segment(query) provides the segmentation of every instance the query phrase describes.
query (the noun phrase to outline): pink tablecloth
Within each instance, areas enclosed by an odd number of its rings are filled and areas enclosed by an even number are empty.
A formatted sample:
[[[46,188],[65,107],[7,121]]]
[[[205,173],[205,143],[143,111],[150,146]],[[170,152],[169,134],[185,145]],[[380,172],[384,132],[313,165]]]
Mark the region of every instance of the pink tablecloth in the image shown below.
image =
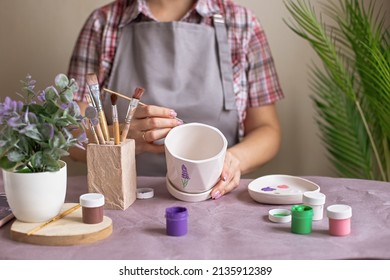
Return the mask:
[[[126,210],[105,210],[105,214],[113,220],[113,234],[106,239],[92,244],[72,246],[42,246],[16,242],[10,239],[10,223],[0,228],[0,259],[123,259],[186,259],[268,259],[272,260],[283,259],[390,259],[390,183],[373,181],[322,177],[304,177],[320,185],[322,191],[327,197],[326,205],[337,204],[348,204],[353,208],[352,232],[349,236],[337,237],[328,235],[328,221],[326,217],[321,221],[313,222],[313,232],[307,236],[290,233],[290,224],[276,224],[268,221],[268,210],[275,208],[290,208],[290,205],[268,205],[257,203],[250,198],[247,187],[251,180],[243,179],[236,190],[220,199],[194,203],[178,201],[167,192],[164,178],[139,177],[137,187],[152,187],[155,191],[155,198],[146,200],[138,200]],[[165,209],[171,206],[184,206],[189,210],[188,234],[180,237],[173,237],[165,235]],[[67,202],[77,202],[79,195],[87,191],[86,176],[68,178]],[[2,180],[0,181],[0,192],[3,188]]]

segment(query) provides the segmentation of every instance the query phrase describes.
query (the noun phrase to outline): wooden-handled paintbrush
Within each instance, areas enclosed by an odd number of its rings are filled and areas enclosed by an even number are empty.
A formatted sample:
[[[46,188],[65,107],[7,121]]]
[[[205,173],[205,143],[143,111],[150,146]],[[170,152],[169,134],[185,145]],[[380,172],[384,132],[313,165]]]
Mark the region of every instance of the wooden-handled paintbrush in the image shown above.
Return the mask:
[[[94,138],[94,141],[96,144],[100,144],[99,137],[98,139],[97,133],[95,128],[96,126],[96,122],[95,124],[93,120],[89,120],[89,127],[91,131]],[[103,138],[104,140],[104,137]]]
[[[94,133],[96,133],[97,139],[98,139],[97,144],[105,144],[105,139],[102,131],[100,125],[97,115],[96,109],[92,106],[88,106],[86,109],[85,113],[85,117],[89,119],[90,121],[90,125],[95,129],[91,131]]]
[[[56,221],[61,219],[75,211],[81,207],[80,204],[76,204],[76,205],[59,214],[50,220],[34,228],[27,233],[28,236],[32,235],[38,231]]]
[[[111,90],[106,88],[103,88],[103,90],[111,94],[117,95],[119,97],[123,98],[127,100],[132,101],[133,98]],[[139,106],[146,106],[146,104],[140,101],[138,103]],[[177,117],[174,118],[182,123],[183,123],[185,122],[181,119]]]
[[[102,131],[100,127],[99,120],[97,117],[97,112],[90,95],[86,95],[85,97],[89,106],[87,108],[86,112],[86,116],[89,121],[89,125],[94,138],[96,144],[105,144],[105,140]],[[87,113],[88,109],[90,111]]]
[[[118,97],[118,96],[111,94],[110,99],[111,97],[112,111],[113,130],[114,140],[114,144],[116,145],[120,144],[120,131],[118,117],[117,105],[116,105]]]
[[[139,101],[142,96],[144,92],[144,88],[138,87],[135,90],[131,100],[129,104],[125,120],[125,124],[121,135],[121,141],[124,142],[127,137],[130,126],[131,121],[133,117],[135,111],[139,103]]]
[[[92,102],[97,111],[98,112],[100,125],[102,129],[105,141],[109,141],[110,137],[107,123],[100,96],[100,92],[98,80],[96,74],[92,73],[86,75],[86,79],[88,86]]]

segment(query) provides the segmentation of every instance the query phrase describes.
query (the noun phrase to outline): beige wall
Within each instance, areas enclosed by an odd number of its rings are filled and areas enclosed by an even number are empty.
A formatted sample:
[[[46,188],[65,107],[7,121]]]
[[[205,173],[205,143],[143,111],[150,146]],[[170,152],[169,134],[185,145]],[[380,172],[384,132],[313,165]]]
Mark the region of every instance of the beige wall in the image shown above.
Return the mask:
[[[28,72],[37,80],[37,88],[41,89],[45,86],[51,84],[55,75],[61,72],[66,73],[69,60],[73,46],[79,31],[86,18],[94,8],[111,1],[109,0],[0,0],[0,83],[3,87],[0,92],[1,100],[8,95],[13,95],[20,87],[19,80],[23,79]],[[282,0],[237,0],[237,2],[252,9],[259,18],[265,28],[273,53],[280,79],[286,98],[278,104],[283,133],[283,140],[280,152],[275,159],[251,176],[257,176],[277,173],[281,174],[334,176],[318,137],[318,131],[313,119],[314,111],[309,96],[311,94],[308,88],[308,66],[312,61],[317,59],[306,42],[299,38],[289,30],[283,20],[289,17]],[[85,165],[68,160],[70,174],[82,174],[86,172]],[[388,11],[390,10],[390,0],[379,0]]]

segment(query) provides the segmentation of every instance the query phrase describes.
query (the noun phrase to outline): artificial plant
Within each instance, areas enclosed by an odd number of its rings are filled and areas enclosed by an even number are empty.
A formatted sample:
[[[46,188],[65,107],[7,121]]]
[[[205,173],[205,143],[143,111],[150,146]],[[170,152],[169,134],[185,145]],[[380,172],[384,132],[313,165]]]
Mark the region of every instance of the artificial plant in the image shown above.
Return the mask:
[[[82,144],[87,141],[84,131],[83,119],[81,115],[79,106],[73,99],[73,92],[78,89],[77,82],[73,79],[69,80],[67,76],[63,74],[58,74],[55,79],[55,85],[46,87],[46,89],[36,92],[34,89],[36,82],[29,74],[23,82],[22,92],[18,94],[23,100],[14,100],[7,96],[4,101],[0,103],[0,168],[7,170],[21,172],[38,172],[55,171],[59,170],[61,166],[59,161],[61,157],[69,155],[68,151],[70,147],[75,147],[84,148]],[[73,135],[72,131],[78,129],[84,132],[77,136]]]
[[[321,137],[331,162],[340,176],[386,181],[390,181],[390,36],[385,19],[385,11],[373,1],[350,0],[330,1],[317,1],[322,11],[317,12],[311,2],[303,0],[286,0],[285,5],[293,18],[285,22],[289,28],[308,42],[322,61],[322,65],[315,65],[311,66],[310,86],[313,92],[311,96],[317,113],[315,119],[319,126]]]

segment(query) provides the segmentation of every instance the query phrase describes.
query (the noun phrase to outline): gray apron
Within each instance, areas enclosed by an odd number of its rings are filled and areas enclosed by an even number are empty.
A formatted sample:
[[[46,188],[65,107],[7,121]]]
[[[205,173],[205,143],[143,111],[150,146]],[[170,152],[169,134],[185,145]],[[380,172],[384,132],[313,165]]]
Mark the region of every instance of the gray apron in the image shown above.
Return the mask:
[[[214,15],[214,27],[184,22],[143,22],[131,23],[123,26],[122,34],[118,46],[108,86],[109,89],[132,96],[135,87],[142,87],[146,89],[141,99],[143,103],[172,108],[185,123],[198,122],[214,126],[221,130],[227,139],[229,147],[238,142],[238,115],[233,91],[231,55],[228,43],[225,23],[220,15]],[[136,156],[137,176],[166,176],[165,154],[144,153]],[[117,105],[118,109],[119,121],[123,123],[129,102],[121,101]],[[103,104],[108,123],[112,123],[110,98],[105,97]]]

